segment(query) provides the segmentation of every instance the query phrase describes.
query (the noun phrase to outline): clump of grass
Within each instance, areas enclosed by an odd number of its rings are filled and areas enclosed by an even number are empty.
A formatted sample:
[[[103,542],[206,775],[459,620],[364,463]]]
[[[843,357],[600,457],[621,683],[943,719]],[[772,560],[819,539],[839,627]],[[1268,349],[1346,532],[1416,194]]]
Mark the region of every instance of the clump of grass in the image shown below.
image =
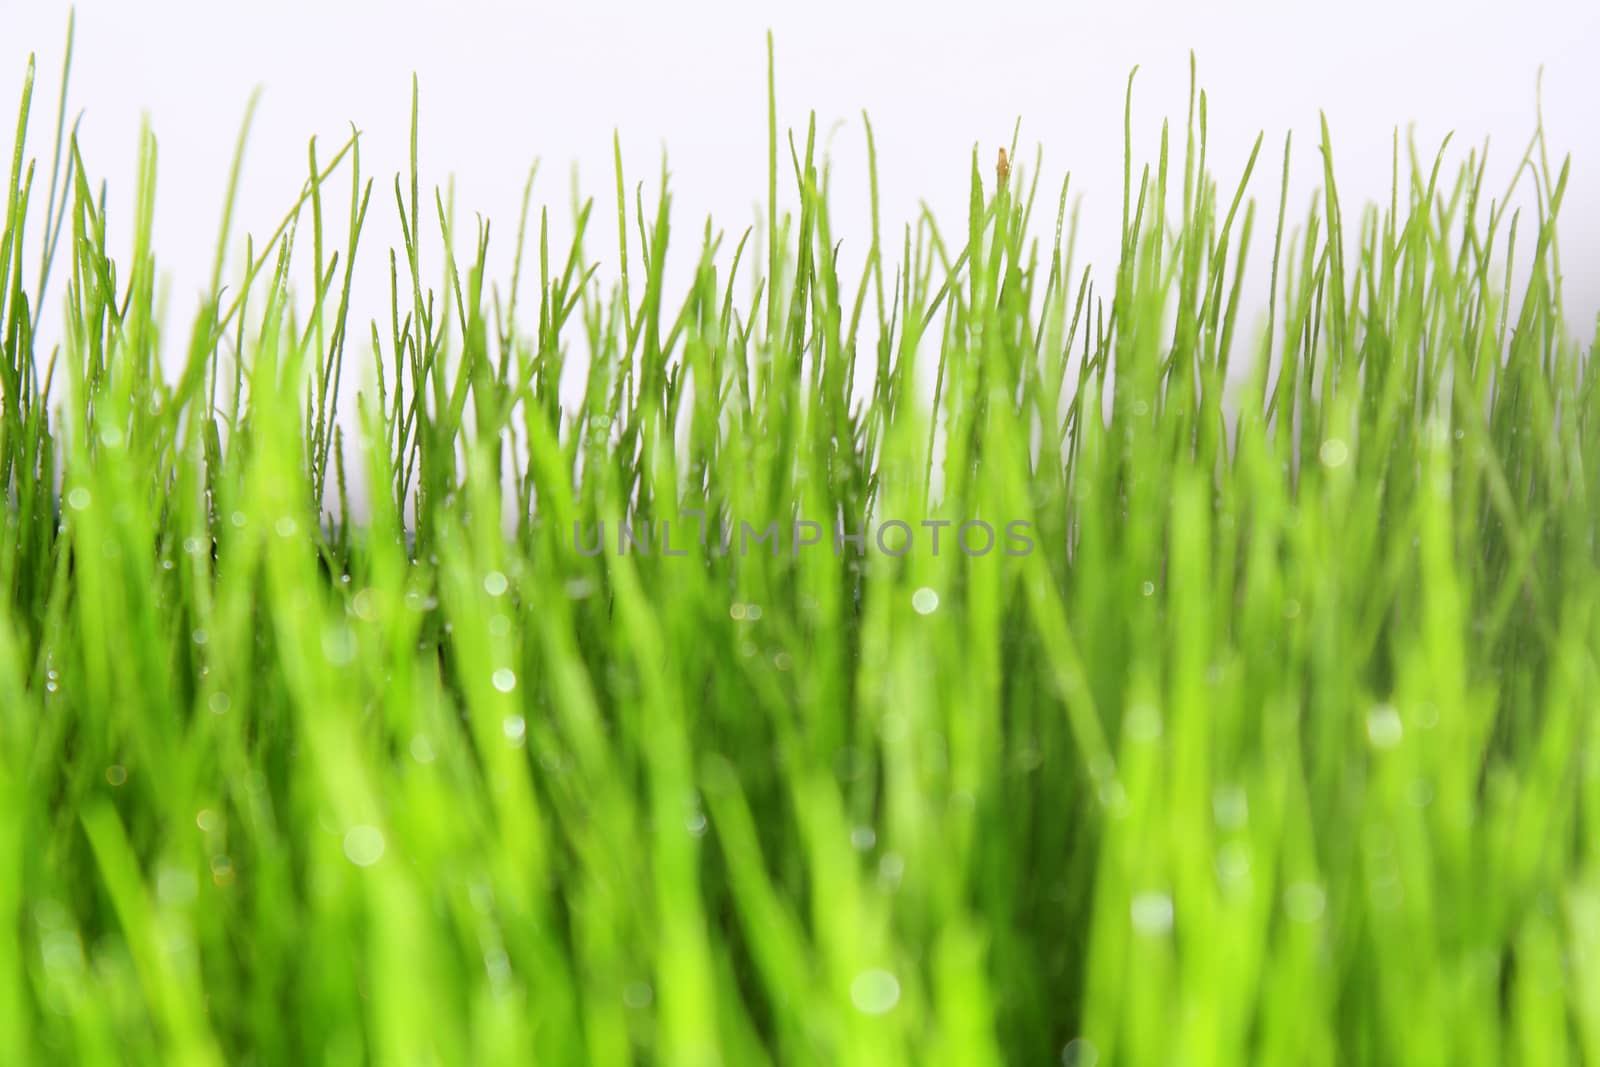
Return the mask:
[[[1120,263],[1103,279],[1075,266],[1063,183],[1049,240],[1033,237],[1038,178],[1004,153],[991,183],[975,152],[966,229],[948,233],[926,216],[891,238],[874,217],[864,271],[846,275],[813,129],[785,144],[771,120],[768,240],[674,232],[669,197],[630,200],[618,152],[615,260],[585,246],[588,200],[565,252],[523,219],[508,285],[486,278],[488,231],[461,235],[412,169],[393,183],[405,241],[388,257],[394,305],[374,320],[350,306],[352,267],[374,189],[354,139],[329,159],[311,153],[304,193],[275,233],[247,241],[248,272],[225,287],[226,219],[212,284],[185,337],[165,336],[154,305],[155,140],[143,138],[130,256],[106,247],[107,201],[60,112],[49,177],[24,160],[29,67],[0,238],[0,481],[7,494],[0,578],[0,1041],[7,1063],[1286,1063],[1553,1063],[1600,1058],[1600,880],[1595,499],[1600,462],[1594,364],[1563,322],[1555,222],[1567,183],[1536,136],[1517,171],[1537,209],[1513,215],[1474,151],[1457,172],[1398,144],[1391,203],[1357,211],[1340,203],[1326,128],[1324,191],[1296,225],[1282,184],[1269,198],[1271,318],[1260,335],[1239,325],[1262,142],[1242,175],[1211,176],[1202,93],[1182,137],[1137,168],[1129,130]],[[716,531],[818,522],[820,544],[718,552]],[[960,525],[1025,523],[1034,551],[956,551]],[[429,265],[418,249],[434,227],[473,254]],[[47,292],[66,305],[59,344],[34,332]],[[833,538],[893,518],[915,535],[854,543]],[[687,293],[664,289],[668,253],[697,264]],[[586,541],[626,522],[652,551]],[[290,267],[309,256],[315,291],[290,296]],[[355,410],[337,410],[342,379],[366,374]],[[29,224],[42,228],[43,262],[24,262]],[[349,217],[329,212],[334,182],[349,182]],[[777,188],[791,181],[800,210],[779,218]]]

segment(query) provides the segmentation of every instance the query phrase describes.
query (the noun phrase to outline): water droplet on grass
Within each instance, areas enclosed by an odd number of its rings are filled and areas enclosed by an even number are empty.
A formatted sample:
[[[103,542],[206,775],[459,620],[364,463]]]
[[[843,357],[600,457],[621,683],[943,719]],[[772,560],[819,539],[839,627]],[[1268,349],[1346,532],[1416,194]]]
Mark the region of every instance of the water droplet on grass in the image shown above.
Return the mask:
[[[1376,705],[1368,712],[1366,726],[1368,738],[1374,748],[1385,750],[1394,748],[1403,738],[1403,724],[1397,709],[1393,705],[1385,703]]]
[[[1113,777],[1102,782],[1099,786],[1097,792],[1098,799],[1108,815],[1118,819],[1126,813],[1128,804],[1127,794],[1125,788],[1120,781]]]
[[[125,767],[118,764],[113,764],[108,767],[105,773],[106,782],[114,787],[121,787],[127,780],[128,775]]]
[[[368,825],[358,825],[351,828],[344,837],[343,846],[346,857],[357,866],[370,867],[380,860],[385,850],[385,841],[382,833],[375,827]]]
[[[490,597],[498,597],[505,594],[509,585],[508,580],[504,574],[498,571],[490,571],[483,580],[483,589]]]
[[[71,490],[67,495],[67,503],[73,510],[80,511],[86,510],[93,501],[89,489],[78,487]]]
[[[1170,894],[1158,891],[1147,891],[1135,895],[1131,900],[1130,913],[1135,930],[1145,936],[1162,936],[1170,932],[1174,923],[1174,906]]]
[[[54,974],[76,974],[84,969],[84,961],[81,939],[75,930],[57,928],[41,937],[41,958],[47,972]]]
[[[1336,438],[1331,438],[1323,442],[1319,450],[1319,457],[1324,466],[1333,469],[1343,466],[1349,459],[1349,447],[1343,440]]]
[[[936,591],[928,587],[920,587],[912,594],[911,601],[913,608],[918,614],[927,616],[939,608],[940,599]]]
[[[1218,828],[1225,830],[1235,830],[1242,829],[1248,821],[1249,810],[1247,793],[1241,786],[1223,784],[1216,787],[1213,792],[1212,804],[1214,817]]]
[[[164,903],[170,905],[182,905],[193,901],[198,893],[198,883],[192,871],[172,866],[164,866],[158,873],[156,885],[157,897]]]
[[[860,972],[852,982],[850,992],[852,1002],[858,1010],[865,1014],[875,1016],[885,1014],[893,1009],[900,999],[900,984],[893,974],[885,970],[874,968]]]
[[[1124,726],[1129,740],[1135,743],[1151,743],[1159,739],[1163,732],[1163,724],[1159,711],[1153,706],[1146,704],[1137,704],[1130,708],[1127,714]]]
[[[1074,1038],[1063,1047],[1060,1056],[1061,1067],[1095,1067],[1098,1062],[1098,1050],[1091,1042],[1084,1038]]]
[[[500,668],[495,671],[492,677],[492,683],[495,689],[502,693],[511,693],[515,688],[517,679],[515,673],[507,668]]]
[[[485,952],[484,957],[485,970],[492,985],[501,986],[510,980],[512,973],[509,957],[503,948],[496,947]]]
[[[1313,882],[1301,881],[1290,884],[1284,891],[1284,903],[1286,912],[1290,919],[1302,923],[1312,923],[1321,919],[1326,909],[1326,894],[1321,886]]]
[[[1237,841],[1224,844],[1218,851],[1215,864],[1219,883],[1226,889],[1239,889],[1248,884],[1250,877],[1250,861],[1247,849]]]
[[[346,666],[354,661],[357,648],[355,636],[348,626],[338,625],[325,629],[322,640],[322,651],[327,661],[333,666]]]
[[[526,732],[526,721],[521,715],[512,715],[504,718],[502,722],[502,731],[506,739],[514,746],[519,746],[523,743]]]
[[[378,596],[371,588],[359,590],[353,597],[351,603],[351,609],[357,617],[365,621],[374,621],[378,614]]]
[[[852,829],[850,837],[852,846],[858,851],[864,852],[873,848],[876,842],[876,833],[872,827],[863,825]]]

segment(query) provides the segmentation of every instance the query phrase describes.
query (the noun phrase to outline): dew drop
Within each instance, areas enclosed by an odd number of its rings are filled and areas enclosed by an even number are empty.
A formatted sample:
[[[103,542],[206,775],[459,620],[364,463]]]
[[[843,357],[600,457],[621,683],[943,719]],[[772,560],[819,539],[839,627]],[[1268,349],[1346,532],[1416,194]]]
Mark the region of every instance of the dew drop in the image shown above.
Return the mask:
[[[1128,739],[1135,743],[1144,744],[1153,743],[1161,737],[1163,732],[1163,725],[1160,713],[1156,708],[1148,704],[1137,704],[1130,708],[1125,719],[1124,726]]]
[[[1098,1062],[1098,1050],[1087,1038],[1073,1038],[1063,1048],[1060,1055],[1060,1062],[1063,1067],[1095,1067]]]
[[[929,587],[919,587],[912,595],[911,600],[913,608],[919,615],[929,615],[939,608],[940,600],[938,593]]]
[[[1312,923],[1321,919],[1326,909],[1326,895],[1322,887],[1314,882],[1301,881],[1290,884],[1285,890],[1284,895],[1285,909],[1290,919],[1302,923]]]
[[[1134,895],[1130,905],[1130,913],[1135,930],[1144,936],[1162,936],[1171,931],[1174,921],[1174,907],[1172,897],[1163,891],[1147,891]]]
[[[156,888],[158,898],[165,904],[181,906],[190,902],[197,896],[198,888],[197,880],[191,871],[174,866],[164,866],[157,875]]]
[[[358,866],[369,867],[377,863],[381,858],[385,850],[385,842],[383,834],[375,827],[368,825],[358,825],[351,828],[344,837],[343,846],[347,859]]]
[[[356,653],[356,637],[349,627],[341,624],[327,628],[322,636],[322,648],[324,656],[332,666],[346,666],[354,661]]]
[[[1248,884],[1250,877],[1250,861],[1248,852],[1244,845],[1236,841],[1226,842],[1218,851],[1216,858],[1216,871],[1219,882],[1225,889],[1235,889],[1242,888]]]
[[[357,591],[351,601],[351,609],[357,617],[365,621],[374,621],[378,615],[378,594],[369,588]]]
[[[515,673],[507,668],[500,668],[495,671],[492,677],[492,683],[495,689],[502,693],[511,693],[515,688],[517,679]]]
[[[1403,724],[1397,709],[1392,704],[1382,703],[1374,706],[1368,713],[1366,723],[1367,736],[1373,747],[1382,750],[1393,749],[1403,738]]]
[[[1232,831],[1242,829],[1247,823],[1249,814],[1248,797],[1244,788],[1236,785],[1218,785],[1213,791],[1212,804],[1214,818],[1219,829]]]
[[[865,1014],[876,1016],[886,1014],[894,1008],[900,999],[900,985],[897,978],[888,971],[874,968],[863,971],[852,981],[850,992],[852,1002],[858,1010]]]
[[[1119,818],[1127,813],[1128,800],[1125,788],[1119,780],[1113,777],[1102,781],[1097,790],[1097,796],[1106,813],[1114,818]]]
[[[526,732],[526,721],[521,715],[511,715],[504,718],[502,722],[502,731],[507,741],[514,746],[519,746],[523,743]]]

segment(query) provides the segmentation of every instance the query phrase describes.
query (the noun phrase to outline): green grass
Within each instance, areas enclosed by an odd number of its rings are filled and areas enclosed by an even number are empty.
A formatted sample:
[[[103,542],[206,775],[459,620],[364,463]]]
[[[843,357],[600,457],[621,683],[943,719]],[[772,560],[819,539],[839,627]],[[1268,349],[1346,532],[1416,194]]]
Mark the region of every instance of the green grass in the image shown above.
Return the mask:
[[[571,248],[550,247],[546,217],[523,215],[514,278],[486,278],[487,231],[462,229],[416,174],[369,179],[357,143],[309,154],[306,189],[278,230],[246,239],[248,272],[223,270],[242,250],[224,220],[210,290],[184,333],[156,314],[152,224],[157,144],[144,137],[127,255],[106,247],[108,201],[65,121],[38,166],[27,161],[25,88],[0,241],[0,486],[0,1061],[10,1064],[1286,1064],[1529,1064],[1600,1060],[1600,745],[1600,583],[1595,532],[1600,453],[1596,366],[1562,314],[1555,221],[1566,183],[1537,135],[1517,166],[1518,191],[1487,185],[1485,151],[1397,149],[1389,204],[1340,204],[1332,144],[1258,147],[1243,175],[1209,173],[1204,95],[1146,165],[1130,128],[1120,263],[1093,275],[1071,258],[1070,191],[975,155],[965,227],[873,222],[871,234],[833,233],[815,129],[770,139],[769,235],[674,229],[667,196],[648,204],[618,162],[614,198],[578,206]],[[573,525],[671,522],[681,548],[698,510],[737,524],[820,522],[821,544],[769,554],[578,552]],[[393,308],[351,308],[351,266],[368,209],[400,213],[406,242],[389,256]],[[1030,522],[1035,552],[933,553],[921,522]],[[893,516],[917,534],[906,556],[828,542]],[[1325,189],[1302,215],[1285,202],[1290,160],[1322,157]],[[1249,247],[1273,297],[1266,330],[1240,309]],[[584,245],[586,221],[614,207],[625,238],[616,249]],[[667,291],[667,258],[696,265],[688,291]],[[45,306],[65,306],[60,338],[35,336]],[[424,239],[470,252],[430,263]]]

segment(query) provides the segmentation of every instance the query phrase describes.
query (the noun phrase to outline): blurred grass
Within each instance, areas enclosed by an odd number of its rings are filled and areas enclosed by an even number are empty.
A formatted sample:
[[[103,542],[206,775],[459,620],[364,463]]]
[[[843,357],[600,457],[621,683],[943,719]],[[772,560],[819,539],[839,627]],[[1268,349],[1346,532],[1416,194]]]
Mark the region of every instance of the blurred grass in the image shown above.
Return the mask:
[[[1074,265],[1066,183],[1051,227],[1034,216],[1038,176],[1016,161],[992,178],[975,155],[966,230],[919,219],[894,238],[875,219],[863,273],[843,273],[814,128],[784,141],[771,114],[766,234],[674,233],[669,198],[631,200],[617,149],[618,285],[602,286],[581,203],[567,251],[524,211],[508,286],[486,278],[488,229],[457,233],[447,201],[420,189],[416,155],[392,189],[406,238],[390,256],[394,307],[364,321],[350,305],[352,267],[373,191],[354,138],[331,157],[310,149],[304,195],[229,282],[230,219],[223,219],[211,289],[184,339],[163,335],[151,247],[157,144],[144,134],[129,256],[106,246],[107,203],[68,125],[64,86],[48,168],[27,156],[28,68],[0,238],[0,484],[6,488],[0,592],[0,1060],[16,1064],[409,1063],[1563,1063],[1600,1059],[1600,892],[1589,835],[1600,812],[1593,727],[1600,628],[1592,495],[1600,468],[1594,363],[1562,315],[1556,220],[1567,182],[1536,134],[1516,170],[1536,209],[1485,185],[1485,154],[1423,156],[1397,139],[1391,203],[1342,206],[1323,128],[1324,192],[1298,219],[1287,204],[1288,142],[1272,222],[1271,325],[1255,336],[1237,322],[1259,187],[1273,188],[1261,140],[1242,176],[1207,170],[1205,94],[1194,95],[1182,141],[1138,166],[1130,128],[1121,261],[1106,279]],[[782,550],[720,553],[694,542],[701,526],[776,523]],[[1032,553],[956,551],[960,524],[1028,522]],[[906,554],[834,540],[892,518],[916,531]],[[59,344],[34,334],[52,276],[66,312]],[[687,293],[665,291],[668,248],[698,264]],[[620,522],[656,539],[649,553],[618,548]],[[424,233],[471,256],[425,264]],[[290,294],[288,277],[309,254],[315,291]],[[789,548],[795,521],[817,522],[818,545]],[[356,409],[338,411],[341,380],[362,380]],[[791,182],[800,210],[778,218],[778,188]]]

